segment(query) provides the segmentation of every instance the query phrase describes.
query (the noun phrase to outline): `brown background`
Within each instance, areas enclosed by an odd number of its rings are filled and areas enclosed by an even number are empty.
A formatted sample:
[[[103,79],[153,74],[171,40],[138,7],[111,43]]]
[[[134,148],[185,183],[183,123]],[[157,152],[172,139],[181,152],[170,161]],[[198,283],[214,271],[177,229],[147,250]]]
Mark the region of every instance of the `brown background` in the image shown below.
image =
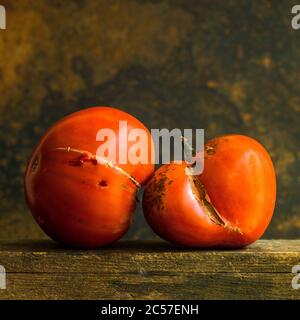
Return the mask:
[[[300,31],[292,31],[290,24],[292,6],[296,1],[233,0],[171,1],[151,1],[41,0],[1,0],[7,11],[7,31],[0,30],[0,197],[0,238],[35,238],[44,236],[33,221],[23,199],[22,178],[26,162],[34,146],[46,128],[62,116],[87,106],[100,105],[112,105],[128,111],[140,119],[150,128],[206,128],[206,139],[221,134],[235,132],[251,135],[261,141],[270,152],[275,163],[278,180],[278,196],[275,216],[265,236],[269,238],[295,238],[300,236],[300,167],[298,159],[300,152]],[[127,236],[134,238],[150,238],[154,236],[145,224],[139,207],[137,211],[135,225]]]

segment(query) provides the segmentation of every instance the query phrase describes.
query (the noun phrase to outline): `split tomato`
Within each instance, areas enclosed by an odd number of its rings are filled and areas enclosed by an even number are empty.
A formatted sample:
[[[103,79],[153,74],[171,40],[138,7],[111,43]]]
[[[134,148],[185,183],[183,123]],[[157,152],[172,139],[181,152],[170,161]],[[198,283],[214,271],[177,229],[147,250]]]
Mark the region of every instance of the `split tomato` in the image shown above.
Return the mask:
[[[117,159],[115,163],[97,158],[96,153],[101,143],[96,140],[100,129],[108,129],[115,134],[115,139],[111,139],[111,142],[103,141],[115,149],[115,153],[121,152],[126,154],[132,145],[132,141],[123,145],[119,138],[120,128],[120,121],[126,122],[128,135],[132,129],[139,129],[146,133],[148,141],[152,141],[150,133],[141,122],[132,116],[120,110],[108,107],[94,107],[77,112],[64,118],[54,125],[43,137],[34,151],[26,169],[25,178],[25,191],[27,202],[35,219],[42,229],[52,238],[60,242],[81,247],[96,247],[109,244],[117,240],[126,233],[131,224],[136,201],[136,194],[139,187],[144,184],[154,171],[154,166],[151,162],[134,164],[126,158],[122,163]],[[147,149],[150,158],[151,152],[151,142]]]
[[[164,239],[179,245],[198,247],[241,247],[249,244],[261,237],[269,224],[273,214],[276,196],[276,179],[273,165],[270,156],[260,143],[250,137],[239,135],[227,135],[211,140],[205,145],[204,156],[204,172],[199,176],[187,175],[187,170],[193,170],[185,164],[172,163],[160,167],[146,187],[144,193],[143,202],[144,216],[154,231]]]

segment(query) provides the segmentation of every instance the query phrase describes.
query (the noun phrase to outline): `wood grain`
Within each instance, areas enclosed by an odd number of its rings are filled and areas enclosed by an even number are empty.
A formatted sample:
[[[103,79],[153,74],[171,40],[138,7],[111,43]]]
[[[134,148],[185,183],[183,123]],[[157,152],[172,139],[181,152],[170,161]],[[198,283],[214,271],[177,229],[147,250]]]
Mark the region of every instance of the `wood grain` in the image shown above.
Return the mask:
[[[300,263],[300,240],[280,240],[272,241],[262,240],[242,250],[193,250],[177,248],[163,242],[120,242],[114,246],[96,250],[75,250],[62,247],[51,241],[34,242],[26,241],[16,243],[12,242],[0,242],[0,264],[5,267],[7,274],[7,290],[0,290],[0,299],[254,299],[300,299],[300,290],[294,290],[290,284],[294,276],[291,272],[292,267]]]

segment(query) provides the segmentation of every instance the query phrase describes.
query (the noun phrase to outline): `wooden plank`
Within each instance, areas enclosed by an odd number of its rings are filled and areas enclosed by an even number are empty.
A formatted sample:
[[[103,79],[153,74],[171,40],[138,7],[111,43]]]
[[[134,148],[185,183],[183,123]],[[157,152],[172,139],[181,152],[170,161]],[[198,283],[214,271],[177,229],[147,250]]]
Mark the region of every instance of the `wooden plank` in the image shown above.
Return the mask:
[[[201,250],[177,249],[164,242],[123,242],[113,247],[96,250],[81,250],[65,249],[50,241],[40,243],[22,242],[21,244],[7,243],[0,245],[0,259],[8,272],[75,272],[79,270],[86,273],[134,272],[146,267],[148,272],[155,272],[159,266],[159,271],[178,270],[189,272],[263,272],[291,272],[291,266],[300,263],[300,241],[272,241],[272,245],[267,241],[262,240],[242,250]]]
[[[144,276],[140,274],[117,275],[79,274],[78,275],[57,273],[51,274],[40,273],[32,274],[28,273],[24,274],[10,274],[8,278],[8,289],[0,293],[1,299],[184,299],[300,299],[300,292],[291,288],[291,276],[285,273],[276,275],[268,273],[262,274],[257,273],[239,274],[228,273],[224,274],[217,273],[185,274],[181,275],[171,272],[154,275]]]
[[[280,240],[272,241],[262,240],[242,250],[201,250],[176,248],[164,242],[121,242],[114,246],[97,250],[77,250],[64,248],[50,241],[46,241],[38,243],[25,241],[17,243],[7,242],[0,243],[0,264],[6,268],[7,274],[7,290],[0,290],[0,299],[159,299],[276,299],[300,299],[300,290],[294,290],[291,285],[293,275],[290,271],[294,265],[300,264],[300,240]]]

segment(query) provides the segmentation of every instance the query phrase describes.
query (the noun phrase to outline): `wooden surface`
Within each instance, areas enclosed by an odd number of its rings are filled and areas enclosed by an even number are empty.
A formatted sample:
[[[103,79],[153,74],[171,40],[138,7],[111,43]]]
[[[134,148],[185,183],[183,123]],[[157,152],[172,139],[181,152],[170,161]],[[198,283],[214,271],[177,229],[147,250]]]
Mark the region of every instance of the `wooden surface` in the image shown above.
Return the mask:
[[[261,240],[243,250],[192,250],[175,248],[163,242],[121,242],[110,248],[89,251],[66,249],[50,241],[36,242],[25,241],[17,243],[7,242],[0,242],[0,264],[5,267],[7,274],[7,290],[0,290],[0,299],[225,299],[281,299],[285,298],[294,299],[300,299],[300,291],[292,288],[291,283],[293,276],[291,270],[294,265],[300,264],[300,240],[279,240],[273,241]]]

